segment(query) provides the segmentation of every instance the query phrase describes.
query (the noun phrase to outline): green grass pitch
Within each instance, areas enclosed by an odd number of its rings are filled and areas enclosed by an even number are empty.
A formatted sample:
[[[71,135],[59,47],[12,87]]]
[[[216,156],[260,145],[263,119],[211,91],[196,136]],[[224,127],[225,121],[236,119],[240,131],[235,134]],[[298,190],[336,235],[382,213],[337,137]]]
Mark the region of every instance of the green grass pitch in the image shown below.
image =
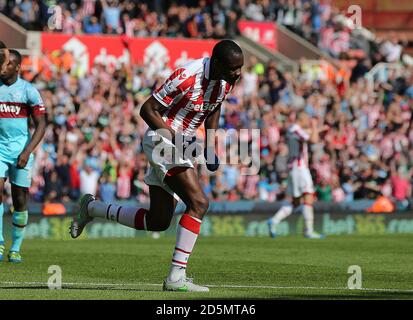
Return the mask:
[[[413,299],[413,235],[400,235],[362,236],[331,236],[324,240],[310,240],[299,237],[261,238],[237,237],[208,237],[200,238],[191,257],[187,274],[194,277],[196,283],[210,286],[210,293],[184,293],[162,292],[161,284],[168,271],[175,240],[172,236],[154,240],[149,237],[125,239],[73,240],[62,241],[50,240],[28,240],[24,242],[22,251],[24,262],[18,265],[0,261],[0,299],[208,299]],[[47,285],[48,269],[52,264],[62,267],[62,290],[50,290]],[[347,290],[348,279],[352,275],[347,272],[350,265],[360,265],[362,273],[362,290]]]

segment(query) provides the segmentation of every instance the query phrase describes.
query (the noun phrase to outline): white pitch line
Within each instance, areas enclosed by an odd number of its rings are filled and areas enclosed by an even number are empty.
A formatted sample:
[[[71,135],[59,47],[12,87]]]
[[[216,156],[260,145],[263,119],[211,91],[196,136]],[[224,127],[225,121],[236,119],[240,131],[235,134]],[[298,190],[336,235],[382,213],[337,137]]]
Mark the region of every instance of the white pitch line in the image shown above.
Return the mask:
[[[205,286],[213,288],[219,288],[258,289],[286,289],[319,290],[331,290],[370,291],[388,292],[413,293],[413,289],[382,288],[364,288],[351,290],[345,287],[326,287],[304,286],[284,286],[252,285],[225,285],[205,284]],[[163,284],[143,283],[69,283],[62,283],[62,286],[79,286],[112,287],[127,287],[150,286],[155,286],[159,287]],[[16,282],[6,281],[4,282],[0,282],[0,284],[15,285],[39,285],[47,287],[47,282]]]

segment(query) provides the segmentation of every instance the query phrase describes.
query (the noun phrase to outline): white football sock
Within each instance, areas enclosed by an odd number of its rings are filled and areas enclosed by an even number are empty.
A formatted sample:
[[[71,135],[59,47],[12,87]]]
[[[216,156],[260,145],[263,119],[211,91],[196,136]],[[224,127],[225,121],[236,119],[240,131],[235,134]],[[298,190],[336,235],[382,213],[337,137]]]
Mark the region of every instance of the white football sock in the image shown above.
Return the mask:
[[[314,212],[313,207],[314,206],[305,204],[303,205],[303,209],[302,211],[305,222],[305,234],[311,234],[315,231],[313,230],[314,216]]]
[[[293,207],[291,206],[282,206],[271,219],[271,220],[274,225],[278,225],[281,221],[288,217],[293,211]]]
[[[107,204],[97,200],[95,201],[91,201],[88,205],[88,214],[93,217],[105,218],[106,219],[117,222],[123,225],[134,228],[138,230],[146,230],[145,216],[148,211],[145,209],[141,208],[124,206],[120,206],[115,204]]]
[[[177,233],[176,246],[173,254],[172,263],[167,281],[174,282],[178,281],[181,277],[185,276],[185,272],[189,257],[195,245],[200,229],[201,223],[202,221],[185,213],[181,218],[177,229]]]

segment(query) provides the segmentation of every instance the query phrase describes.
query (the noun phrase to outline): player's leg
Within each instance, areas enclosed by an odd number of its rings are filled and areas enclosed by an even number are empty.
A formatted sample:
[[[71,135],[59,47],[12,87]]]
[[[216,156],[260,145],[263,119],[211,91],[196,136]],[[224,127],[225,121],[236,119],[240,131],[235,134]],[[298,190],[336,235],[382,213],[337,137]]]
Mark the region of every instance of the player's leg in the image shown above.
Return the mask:
[[[176,199],[170,194],[159,186],[149,186],[150,194],[150,206],[149,210],[143,208],[123,206],[112,204],[108,204],[98,201],[91,202],[88,207],[89,216],[104,218],[114,221],[126,226],[134,228],[138,230],[159,231],[163,231],[168,228],[177,204]]]
[[[303,193],[302,200],[303,198],[302,210],[305,226],[304,234],[306,238],[313,239],[323,239],[324,235],[314,232],[314,210],[313,206],[314,200],[314,189],[312,179],[309,170],[306,170],[303,175],[302,182],[303,180]]]
[[[306,236],[310,236],[314,231],[313,225],[314,223],[313,201],[313,195],[309,193],[307,193],[303,195],[303,200],[302,213],[304,218],[305,224],[305,228],[304,232]]]
[[[124,206],[116,204],[110,204],[99,201],[92,195],[89,194],[83,195],[80,201],[80,210],[77,218],[72,222],[71,229],[71,234],[73,238],[77,238],[82,232],[86,224],[96,218],[100,218],[107,219],[138,230],[159,231],[163,231],[168,228],[177,204],[176,199],[168,192],[158,186],[150,186],[150,210],[139,207]]]
[[[291,204],[291,200],[288,200],[283,203],[281,207],[268,221],[269,231],[270,237],[274,238],[277,236],[276,229],[277,225],[282,221],[288,217],[293,211],[293,205]]]
[[[209,291],[208,287],[204,287],[193,284],[186,276],[186,269],[189,258],[193,250],[200,231],[202,220],[208,209],[209,202],[200,185],[197,174],[193,168],[188,168],[183,171],[178,173],[173,176],[166,177],[165,181],[170,188],[182,199],[186,206],[186,210],[179,222],[177,230],[176,245],[173,254],[169,275],[164,283],[164,290],[181,291]]]
[[[5,248],[4,244],[3,227],[3,219],[4,211],[3,198],[4,188],[5,178],[0,178],[0,261],[4,260],[3,259]],[[1,165],[1,161],[0,163]]]
[[[284,219],[288,217],[294,210],[297,206],[296,199],[300,194],[299,185],[299,181],[300,177],[296,168],[292,168],[289,172],[288,176],[286,193],[289,200],[285,206],[282,206],[272,218],[268,220],[268,224],[270,237],[276,237],[276,225],[280,223]],[[291,198],[292,200],[292,205],[291,202]]]
[[[305,237],[311,239],[324,239],[326,235],[320,234],[314,231],[314,209],[313,207],[314,197],[312,193],[311,194],[309,193],[310,194],[305,194],[303,197],[303,202],[302,211],[304,219],[305,227]]]
[[[33,156],[31,155],[25,168],[20,169],[13,164],[9,164],[10,172],[10,179],[14,211],[12,219],[13,223],[12,230],[12,246],[9,252],[9,262],[13,262],[17,263],[22,261],[20,253],[21,246],[24,238],[25,228],[28,222],[28,210],[27,206],[29,190],[31,183],[31,168],[33,161]]]
[[[9,256],[9,261],[17,263],[22,261],[20,253],[21,246],[24,238],[25,228],[28,222],[28,211],[27,206],[28,196],[29,192],[27,187],[18,186],[12,183],[12,197],[14,209],[13,215],[12,238],[12,245],[10,249]]]
[[[315,239],[321,239],[325,237],[315,232],[314,231],[314,211],[313,207],[314,197],[314,187],[310,171],[307,167],[302,167],[295,170],[295,183],[297,187],[295,191],[294,197],[302,201],[302,205],[300,206],[304,219],[305,226],[304,235],[306,238]]]

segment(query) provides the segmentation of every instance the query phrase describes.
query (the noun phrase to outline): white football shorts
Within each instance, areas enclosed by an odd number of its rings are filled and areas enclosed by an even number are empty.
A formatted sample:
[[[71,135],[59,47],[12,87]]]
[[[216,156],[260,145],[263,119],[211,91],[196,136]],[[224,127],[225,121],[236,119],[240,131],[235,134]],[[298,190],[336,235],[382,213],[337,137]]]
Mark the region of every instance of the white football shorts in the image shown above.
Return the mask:
[[[302,196],[307,193],[312,194],[314,193],[314,187],[313,182],[309,168],[305,166],[294,166],[289,173],[288,180],[287,191],[287,195],[297,198]]]
[[[191,160],[185,159],[176,151],[176,147],[172,142],[153,130],[149,129],[145,132],[145,134],[142,142],[143,150],[150,164],[149,169],[143,181],[148,185],[159,186],[173,196],[178,202],[180,199],[164,181],[165,177],[168,175],[172,176],[177,170],[173,168],[180,168],[185,167],[194,168],[194,165]]]

